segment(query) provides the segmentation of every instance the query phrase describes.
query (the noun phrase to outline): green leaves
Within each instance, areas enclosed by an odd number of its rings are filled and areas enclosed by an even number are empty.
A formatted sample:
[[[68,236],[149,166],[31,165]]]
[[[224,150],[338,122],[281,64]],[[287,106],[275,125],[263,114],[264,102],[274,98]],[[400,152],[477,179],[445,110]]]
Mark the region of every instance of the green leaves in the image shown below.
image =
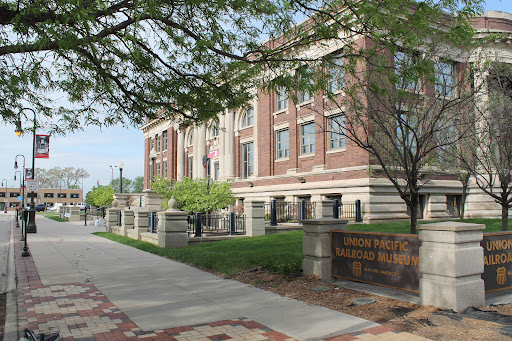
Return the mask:
[[[235,199],[231,191],[232,182],[227,181],[213,181],[210,179],[191,179],[185,176],[179,181],[171,183],[168,179],[160,177],[156,177],[152,185],[152,189],[163,196],[165,200],[162,206],[166,209],[168,208],[167,203],[172,196],[176,199],[178,205],[178,209],[192,213],[199,212],[204,213],[225,208],[233,204]]]
[[[110,206],[114,200],[113,195],[115,192],[111,187],[107,186],[99,186],[97,187],[93,187],[93,189],[87,193],[85,201],[91,206],[102,207]]]

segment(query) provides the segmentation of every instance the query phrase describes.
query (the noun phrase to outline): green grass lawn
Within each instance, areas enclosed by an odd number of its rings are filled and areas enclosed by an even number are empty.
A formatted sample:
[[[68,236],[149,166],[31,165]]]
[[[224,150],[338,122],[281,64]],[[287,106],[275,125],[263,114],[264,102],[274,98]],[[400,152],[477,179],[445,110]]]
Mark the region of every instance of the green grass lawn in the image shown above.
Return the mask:
[[[304,233],[300,231],[296,231],[259,237],[241,238],[207,243],[176,249],[161,248],[152,244],[105,232],[97,232],[96,235],[158,255],[203,268],[209,269],[230,276],[244,270],[259,266],[274,272],[286,275],[300,272],[303,258],[302,249],[302,240]],[[410,233],[410,222],[390,222],[375,224],[350,224],[348,229],[354,231],[367,231],[397,233]],[[486,224],[485,232],[501,231],[501,219],[468,219],[463,222]],[[420,223],[433,223],[429,221]]]
[[[303,259],[302,248],[303,231],[294,231],[285,233],[265,236],[246,238],[240,238],[194,245],[185,248],[173,249],[161,248],[152,244],[105,232],[99,232],[95,234],[148,252],[204,268],[213,270],[228,275],[233,275],[243,270],[259,266],[271,271],[287,275],[300,271]]]

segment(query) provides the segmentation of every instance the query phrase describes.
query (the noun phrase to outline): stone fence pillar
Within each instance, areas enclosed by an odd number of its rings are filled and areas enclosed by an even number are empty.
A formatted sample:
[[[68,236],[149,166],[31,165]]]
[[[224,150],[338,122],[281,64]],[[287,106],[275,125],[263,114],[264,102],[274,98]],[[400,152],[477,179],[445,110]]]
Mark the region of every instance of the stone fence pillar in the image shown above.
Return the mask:
[[[318,218],[332,218],[333,216],[333,201],[331,200],[320,200],[315,203],[315,217]]]
[[[303,238],[303,253],[305,257],[303,261],[303,272],[305,276],[314,275],[318,276],[323,282],[332,282],[331,271],[331,255],[330,232],[336,230],[347,230],[347,221],[331,218],[322,218],[320,219],[311,219],[302,221],[305,234]]]
[[[69,217],[69,221],[72,222],[76,222],[80,221],[80,209],[79,207],[71,206],[69,208],[69,213],[70,213]]]
[[[148,231],[148,216],[149,212],[147,211],[134,211],[134,234],[136,237],[136,239],[140,239],[140,234]]]
[[[117,226],[118,222],[118,212],[121,210],[118,208],[110,208],[106,210],[106,218],[105,216],[106,222],[106,227],[108,232],[112,232],[111,228],[114,226]]]
[[[483,249],[480,244],[483,237],[483,230],[486,225],[455,222],[442,222],[430,224],[418,225],[419,235],[421,246],[419,250],[421,279],[420,278],[420,301],[422,305],[432,305],[449,309],[459,312],[469,307],[476,307],[485,305],[484,282],[481,277],[484,270]]]
[[[264,205],[266,204],[262,201],[248,201],[244,203],[244,210],[246,214],[246,236],[260,236],[265,235],[265,210]]]
[[[157,233],[158,237],[158,246],[165,248],[176,248],[188,246],[187,219],[189,213],[175,209],[176,203],[174,199],[169,199],[169,210],[158,212],[158,229]]]
[[[132,210],[123,209],[122,211],[121,220],[121,231],[123,236],[126,236],[128,230],[133,230],[134,226],[134,211]]]

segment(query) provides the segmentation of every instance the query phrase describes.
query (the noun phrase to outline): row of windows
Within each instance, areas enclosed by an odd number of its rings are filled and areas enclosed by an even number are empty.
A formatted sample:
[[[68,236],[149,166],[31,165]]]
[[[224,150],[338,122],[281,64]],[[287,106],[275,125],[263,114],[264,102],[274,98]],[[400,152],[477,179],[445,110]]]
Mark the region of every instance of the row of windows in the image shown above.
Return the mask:
[[[167,150],[168,146],[168,144],[167,131],[163,131],[161,135],[157,134],[153,139],[150,139],[150,146],[155,149],[157,153]]]
[[[344,128],[343,116],[328,117],[326,134],[327,142],[327,147],[328,151],[340,150],[346,147],[346,140]],[[299,126],[299,147],[300,155],[310,155],[315,153],[315,122],[309,122]],[[241,145],[241,174],[242,178],[247,178],[254,173],[254,142],[249,142]],[[276,143],[276,160],[289,158],[289,129],[277,130],[275,135]]]

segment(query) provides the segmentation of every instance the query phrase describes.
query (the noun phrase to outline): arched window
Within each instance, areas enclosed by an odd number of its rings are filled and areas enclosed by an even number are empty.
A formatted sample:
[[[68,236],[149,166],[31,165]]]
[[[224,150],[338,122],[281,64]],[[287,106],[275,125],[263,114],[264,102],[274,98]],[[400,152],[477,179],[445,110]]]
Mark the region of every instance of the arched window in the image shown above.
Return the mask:
[[[214,138],[219,136],[220,126],[220,122],[218,121],[214,121],[211,127],[211,137]]]
[[[187,142],[187,146],[192,146],[193,144],[193,131],[190,131]]]
[[[251,105],[244,113],[242,117],[241,124],[241,128],[243,128],[251,126],[254,124],[254,109]]]

